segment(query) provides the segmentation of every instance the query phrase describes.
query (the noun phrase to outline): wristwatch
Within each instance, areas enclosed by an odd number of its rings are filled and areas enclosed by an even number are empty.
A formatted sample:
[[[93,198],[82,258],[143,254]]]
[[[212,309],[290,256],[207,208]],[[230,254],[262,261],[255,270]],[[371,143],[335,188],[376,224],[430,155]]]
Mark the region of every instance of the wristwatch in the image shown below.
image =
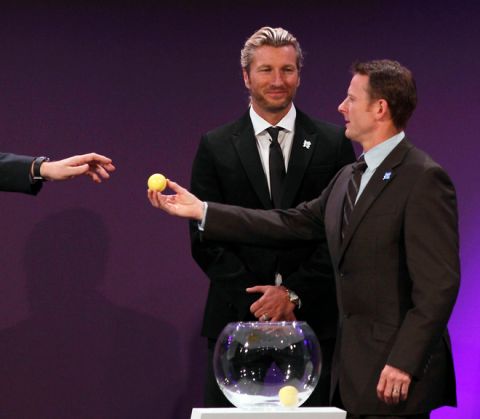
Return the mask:
[[[41,175],[40,170],[41,165],[45,162],[48,162],[50,159],[48,157],[42,156],[40,157],[36,157],[33,162],[33,178],[32,176],[33,181],[45,181],[46,179]]]
[[[298,295],[293,291],[285,287],[284,288],[286,291],[290,302],[292,302],[297,308],[301,308],[301,301]]]

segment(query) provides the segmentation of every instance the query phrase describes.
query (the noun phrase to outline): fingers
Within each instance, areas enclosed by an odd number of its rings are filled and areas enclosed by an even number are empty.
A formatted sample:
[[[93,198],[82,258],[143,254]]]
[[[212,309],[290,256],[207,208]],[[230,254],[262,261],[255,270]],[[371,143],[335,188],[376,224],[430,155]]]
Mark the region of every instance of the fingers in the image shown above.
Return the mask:
[[[386,365],[382,371],[377,387],[377,397],[388,405],[396,404],[407,399],[409,387],[411,380],[411,378],[409,374],[396,368]]]
[[[262,316],[267,315],[268,319],[268,321],[271,317],[272,316],[268,315],[269,309],[269,307],[263,304],[255,304],[259,302],[257,300],[257,302],[251,305],[250,310],[253,315],[258,319],[262,318]],[[270,313],[272,308],[270,306]]]
[[[407,400],[409,388],[409,383],[403,383],[400,389],[400,400],[403,401]]]
[[[109,158],[105,156],[92,152],[93,153],[89,153],[81,155],[72,156],[70,159],[71,159],[73,164],[79,165],[87,163],[97,163],[103,165],[110,166],[112,162],[113,161]]]
[[[377,385],[377,397],[382,401],[389,405],[398,403],[399,393],[399,389],[398,384],[394,384],[393,382],[388,380],[384,377],[381,384]]]
[[[265,311],[264,304],[264,303],[261,296],[260,298],[253,303],[250,307],[250,311],[256,318],[260,318],[263,312]],[[256,286],[252,287],[246,288],[246,292],[249,293],[264,293],[266,289],[265,288],[267,287],[263,286]]]
[[[107,179],[110,177],[109,172],[115,171],[115,167],[112,163],[110,158],[94,153],[87,154],[74,156],[62,160],[43,163],[40,169],[40,173],[48,180],[64,180],[74,178],[81,175],[88,175],[95,183],[101,183],[103,179]]]
[[[73,165],[69,164],[67,160],[56,161],[47,163],[48,165],[45,163],[41,166],[45,166],[45,172],[49,179],[54,180],[60,180],[71,179],[82,175],[88,173],[89,169],[89,164]]]
[[[264,315],[266,314],[270,321],[293,321],[295,318],[293,311],[295,307],[288,299],[285,292],[279,287],[270,285],[264,286],[256,286],[245,289],[246,291],[251,293],[255,292],[264,294],[250,306],[251,313],[258,319],[265,319]]]
[[[252,287],[246,288],[246,292],[249,293],[264,293],[266,290],[266,286],[254,286]]]
[[[81,165],[76,165],[64,167],[63,172],[63,178],[70,178],[79,176],[84,174],[88,176],[96,183],[101,183],[102,179],[106,179],[111,178],[109,174],[101,165],[97,165],[93,166],[90,164],[86,163]]]
[[[85,173],[89,176],[97,183],[101,183],[102,179],[109,179],[110,177],[109,172],[108,174],[107,168],[99,164],[93,165],[89,164],[89,170]]]
[[[175,200],[175,195],[165,195],[159,192],[154,191],[150,190],[147,190],[147,197],[153,207],[160,209],[171,215],[178,215],[177,212]]]
[[[163,204],[161,200],[161,194],[162,193],[151,190],[147,190],[147,197],[153,207],[161,209],[165,209]]]

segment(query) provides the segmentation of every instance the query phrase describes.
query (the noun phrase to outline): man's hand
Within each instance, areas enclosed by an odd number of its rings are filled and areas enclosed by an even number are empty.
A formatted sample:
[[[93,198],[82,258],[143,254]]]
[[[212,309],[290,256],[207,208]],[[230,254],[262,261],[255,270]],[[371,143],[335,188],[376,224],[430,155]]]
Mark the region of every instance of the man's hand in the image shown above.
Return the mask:
[[[40,169],[41,176],[48,180],[65,180],[77,177],[77,176],[86,175],[90,177],[95,183],[101,183],[103,179],[107,179],[110,177],[109,172],[116,170],[111,159],[95,153],[90,153],[88,154],[74,156],[58,161],[46,161],[41,164]]]
[[[167,195],[150,190],[147,191],[147,196],[152,206],[163,210],[169,214],[184,218],[188,218],[200,221],[203,217],[204,209],[204,203],[186,189],[182,187],[173,181],[167,180],[167,187],[168,187],[175,192],[175,194]]]
[[[256,302],[251,305],[250,310],[255,317],[261,321],[292,321],[296,320],[295,313],[294,315],[295,304],[290,301],[284,287],[268,285],[266,286],[256,286],[245,289],[249,293],[259,293],[263,294]]]
[[[405,401],[408,395],[409,386],[411,382],[411,375],[401,370],[387,364],[382,371],[377,386],[377,395],[379,399],[387,404],[398,404],[400,400]]]

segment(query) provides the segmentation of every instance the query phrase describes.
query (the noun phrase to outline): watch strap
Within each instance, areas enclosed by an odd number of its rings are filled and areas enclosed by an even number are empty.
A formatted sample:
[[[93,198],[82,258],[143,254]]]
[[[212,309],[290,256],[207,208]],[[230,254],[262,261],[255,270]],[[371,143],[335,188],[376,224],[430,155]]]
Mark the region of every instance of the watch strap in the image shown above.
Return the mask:
[[[41,165],[45,162],[51,160],[47,157],[43,156],[39,157],[36,157],[33,162],[33,181],[45,181],[46,179],[41,175],[40,170]]]

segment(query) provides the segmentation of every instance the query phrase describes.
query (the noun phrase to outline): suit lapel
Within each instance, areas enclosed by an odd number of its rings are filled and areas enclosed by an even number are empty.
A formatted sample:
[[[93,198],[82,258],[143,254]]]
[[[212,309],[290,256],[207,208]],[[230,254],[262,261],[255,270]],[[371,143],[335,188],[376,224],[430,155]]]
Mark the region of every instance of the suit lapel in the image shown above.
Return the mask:
[[[385,159],[376,170],[362,193],[355,206],[351,215],[350,222],[343,241],[340,248],[340,252],[338,262],[340,263],[346,249],[360,223],[368,211],[370,207],[380,195],[385,188],[395,182],[395,168],[400,165],[407,153],[413,147],[405,138]],[[345,192],[346,186],[346,182],[343,189]],[[384,177],[389,172],[388,178]],[[341,222],[339,225],[341,228]]]
[[[251,185],[265,209],[271,209],[272,205],[270,195],[266,178],[260,158],[252,125],[248,112],[239,120],[239,122],[231,138],[233,144],[236,149],[240,159]]]
[[[295,124],[295,133],[292,145],[288,166],[287,174],[285,180],[284,190],[281,202],[281,208],[286,209],[292,207],[295,198],[304,176],[306,170],[316,147],[317,139],[314,129],[306,116],[302,112],[297,109],[297,114]]]
[[[341,235],[340,233],[342,225],[344,200],[346,193],[348,183],[352,173],[352,164],[350,164],[341,169],[335,182],[332,190],[329,196],[325,211],[325,225],[329,247],[332,259],[335,264],[339,259],[339,254],[342,243],[341,242]]]

